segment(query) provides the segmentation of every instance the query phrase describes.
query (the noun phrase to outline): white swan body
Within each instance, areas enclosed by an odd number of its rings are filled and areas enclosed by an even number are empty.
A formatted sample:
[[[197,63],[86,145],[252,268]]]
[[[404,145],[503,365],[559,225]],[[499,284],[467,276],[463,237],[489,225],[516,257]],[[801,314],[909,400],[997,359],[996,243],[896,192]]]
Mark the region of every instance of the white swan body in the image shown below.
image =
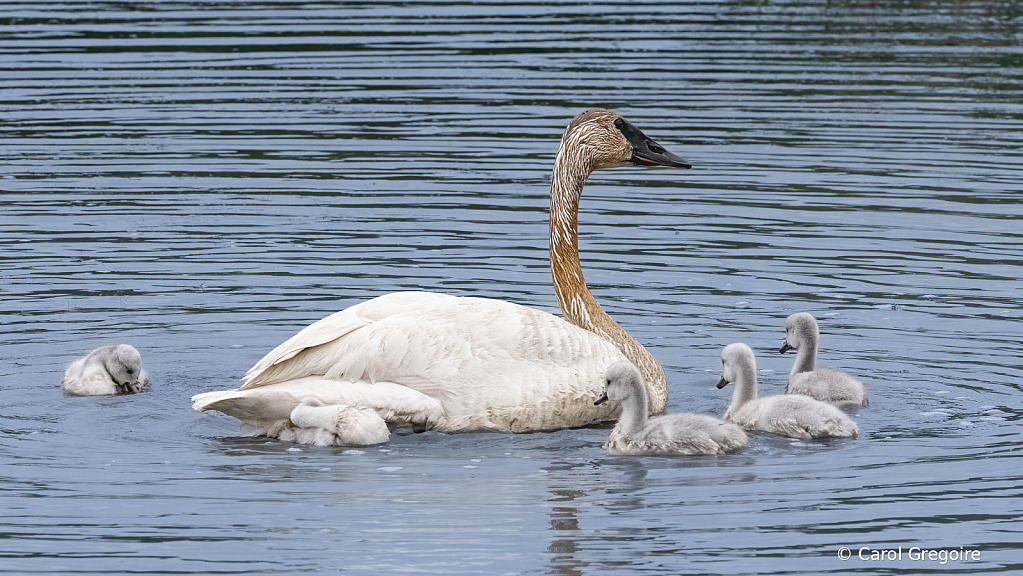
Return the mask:
[[[801,312],[789,316],[786,323],[786,337],[779,352],[784,353],[791,349],[797,349],[797,356],[789,375],[788,382],[785,390],[786,394],[802,394],[838,406],[869,406],[865,388],[862,382],[849,374],[828,368],[819,368],[815,366],[819,337],[819,329],[815,318],[809,313]]]
[[[770,396],[758,398],[755,358],[751,349],[743,343],[734,343],[725,347],[720,355],[724,369],[717,388],[722,388],[732,381],[736,386],[731,404],[722,419],[748,429],[760,430],[794,438],[807,439],[830,437],[855,437],[858,433],[858,426],[836,407],[807,396],[792,394]]]
[[[626,358],[611,342],[548,313],[498,300],[409,292],[388,294],[354,306],[311,325],[267,355],[246,375],[247,383],[239,390],[201,394],[193,398],[196,411],[215,409],[241,419],[249,433],[266,434],[288,418],[295,405],[310,395],[327,404],[342,404],[373,408],[390,424],[442,430],[497,429],[520,432],[580,426],[613,418],[617,410],[591,403],[602,387],[604,368]]]
[[[747,445],[748,437],[742,429],[735,425],[707,415],[688,413],[676,413],[648,418],[646,388],[640,371],[627,360],[613,365],[606,371],[604,392],[594,403],[600,404],[608,400],[617,400],[621,402],[622,412],[618,422],[602,447],[609,453],[619,455],[670,454],[696,455],[701,454],[720,454],[737,450]]]
[[[632,164],[690,167],[685,161],[669,153],[615,113],[591,109],[574,118],[566,130],[556,159],[551,191],[551,261],[555,290],[568,322],[545,312],[496,300],[418,292],[389,294],[358,304],[311,325],[268,354],[246,374],[246,382],[240,389],[193,396],[194,410],[218,410],[242,420],[243,432],[276,436],[296,426],[290,415],[302,399],[312,396],[321,402],[372,409],[390,425],[443,430],[496,429],[520,432],[581,426],[615,418],[617,409],[593,405],[592,400],[601,390],[605,368],[627,358],[642,370],[647,383],[651,412],[662,412],[667,403],[667,383],[658,361],[604,312],[586,286],[578,259],[577,211],[583,185],[592,170]]]
[[[148,373],[141,367],[141,356],[135,348],[129,345],[121,344],[97,348],[84,357],[75,361],[66,369],[62,382],[63,389],[69,394],[82,396],[101,395],[130,394],[142,391],[149,383]]]

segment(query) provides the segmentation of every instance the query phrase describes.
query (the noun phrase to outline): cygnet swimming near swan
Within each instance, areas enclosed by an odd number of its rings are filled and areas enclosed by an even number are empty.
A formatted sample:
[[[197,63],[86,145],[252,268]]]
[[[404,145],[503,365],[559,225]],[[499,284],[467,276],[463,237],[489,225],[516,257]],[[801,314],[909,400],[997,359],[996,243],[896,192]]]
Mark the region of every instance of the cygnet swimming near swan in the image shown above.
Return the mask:
[[[63,389],[69,394],[82,396],[101,395],[130,394],[138,393],[149,385],[149,376],[141,365],[141,355],[133,346],[123,344],[99,347],[84,357],[73,362],[66,370],[62,383]]]
[[[721,351],[722,376],[717,386],[720,390],[730,383],[735,383],[732,401],[723,419],[748,429],[756,429],[794,438],[807,439],[829,437],[855,437],[859,431],[857,425],[836,407],[805,395],[791,394],[757,397],[757,381],[755,357],[751,349],[744,343],[732,343]]]
[[[786,335],[780,353],[793,349],[797,350],[797,356],[789,375],[788,382],[785,390],[786,394],[803,394],[825,402],[839,406],[868,406],[869,402],[863,383],[849,374],[832,369],[815,367],[819,336],[819,329],[815,318],[810,313],[800,312],[789,316],[786,323]]]
[[[742,429],[735,425],[710,416],[690,413],[676,413],[648,418],[648,403],[645,383],[641,373],[631,362],[623,361],[614,364],[606,371],[603,394],[593,403],[599,405],[609,400],[621,402],[621,416],[603,447],[611,454],[622,455],[655,454],[718,454],[737,450],[748,443],[748,437]]]

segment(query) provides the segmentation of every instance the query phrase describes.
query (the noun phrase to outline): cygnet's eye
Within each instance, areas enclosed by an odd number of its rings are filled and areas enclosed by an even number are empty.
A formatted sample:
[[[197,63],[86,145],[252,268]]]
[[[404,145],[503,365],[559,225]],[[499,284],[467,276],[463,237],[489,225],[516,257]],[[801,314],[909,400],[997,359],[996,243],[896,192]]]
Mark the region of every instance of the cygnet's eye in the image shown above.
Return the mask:
[[[133,368],[129,368],[128,367],[127,372],[129,375],[133,374],[134,371]]]

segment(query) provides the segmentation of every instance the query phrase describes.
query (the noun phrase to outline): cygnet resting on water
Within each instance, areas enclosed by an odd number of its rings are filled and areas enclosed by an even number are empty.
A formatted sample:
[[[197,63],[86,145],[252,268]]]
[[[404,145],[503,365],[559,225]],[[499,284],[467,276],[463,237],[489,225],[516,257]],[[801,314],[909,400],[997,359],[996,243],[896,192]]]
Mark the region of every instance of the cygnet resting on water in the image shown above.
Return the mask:
[[[863,383],[849,374],[828,368],[815,368],[819,337],[819,329],[815,319],[810,313],[800,312],[789,316],[786,323],[786,335],[780,353],[793,349],[797,350],[797,357],[790,372],[785,392],[789,394],[803,394],[839,406],[868,406],[869,402]]]
[[[731,404],[722,419],[748,429],[756,429],[794,438],[807,439],[827,437],[855,437],[859,431],[857,425],[836,407],[804,395],[792,394],[757,397],[757,380],[755,358],[751,349],[743,343],[733,343],[723,349],[721,355],[723,369],[722,376],[717,386],[721,388],[732,382],[736,385]]]
[[[131,394],[138,393],[149,385],[148,373],[141,367],[141,355],[134,347],[124,344],[119,344],[97,348],[84,357],[75,361],[67,368],[62,383],[63,389],[70,394],[83,396],[96,395]]]
[[[389,429],[384,419],[374,409],[342,405],[326,405],[315,397],[309,396],[302,399],[298,406],[291,411],[290,420],[293,426],[281,430],[278,437],[283,441],[324,446],[332,445],[349,446],[363,446],[383,443],[389,440]]]
[[[746,445],[749,439],[741,428],[710,416],[690,413],[678,413],[648,418],[648,403],[645,383],[640,372],[631,362],[622,361],[614,364],[606,371],[603,394],[593,403],[599,405],[608,400],[621,402],[622,414],[603,447],[611,454],[716,454],[734,451]]]

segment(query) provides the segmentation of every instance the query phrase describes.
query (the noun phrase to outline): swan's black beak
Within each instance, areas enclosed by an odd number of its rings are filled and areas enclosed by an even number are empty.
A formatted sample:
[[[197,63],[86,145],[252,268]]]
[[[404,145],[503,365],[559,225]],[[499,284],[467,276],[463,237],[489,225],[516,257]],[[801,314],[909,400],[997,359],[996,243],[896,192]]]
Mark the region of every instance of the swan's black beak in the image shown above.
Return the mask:
[[[793,347],[789,345],[786,340],[786,342],[783,342],[783,344],[778,352],[783,354],[792,349],[793,349]]]
[[[728,385],[730,383],[723,377],[722,377],[717,384],[717,389],[721,389]]]
[[[594,401],[594,405],[598,405],[602,404],[607,401],[608,401],[608,398],[606,392],[603,392],[600,397]]]
[[[631,160],[633,164],[645,166],[665,166],[688,169],[692,167],[686,160],[667,151],[659,144],[646,136],[641,130],[622,118],[617,118],[614,123],[615,127],[619,129],[632,146],[633,150]]]

